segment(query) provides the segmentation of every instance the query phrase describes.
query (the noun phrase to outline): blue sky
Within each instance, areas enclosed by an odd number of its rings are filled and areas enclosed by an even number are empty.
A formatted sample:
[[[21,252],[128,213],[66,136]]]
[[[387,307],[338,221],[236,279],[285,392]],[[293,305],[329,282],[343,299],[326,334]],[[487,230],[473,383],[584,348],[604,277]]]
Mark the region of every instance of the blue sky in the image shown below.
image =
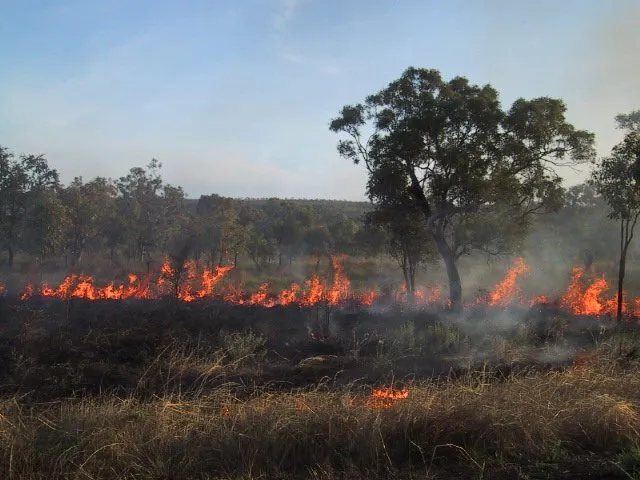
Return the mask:
[[[439,69],[447,77],[463,75],[475,83],[491,83],[499,90],[505,106],[518,97],[555,96],[566,100],[570,121],[597,134],[599,154],[606,154],[621,135],[614,127],[613,115],[640,107],[640,3],[635,0],[231,0],[0,0],[0,143],[17,153],[44,153],[66,183],[77,175],[118,177],[156,157],[162,162],[165,181],[183,186],[191,198],[210,192],[236,197],[256,196],[363,199],[366,177],[363,169],[338,157],[335,148],[337,136],[328,130],[328,122],[344,104],[359,102],[398,77],[408,65]],[[570,185],[585,178],[585,170],[563,172]]]

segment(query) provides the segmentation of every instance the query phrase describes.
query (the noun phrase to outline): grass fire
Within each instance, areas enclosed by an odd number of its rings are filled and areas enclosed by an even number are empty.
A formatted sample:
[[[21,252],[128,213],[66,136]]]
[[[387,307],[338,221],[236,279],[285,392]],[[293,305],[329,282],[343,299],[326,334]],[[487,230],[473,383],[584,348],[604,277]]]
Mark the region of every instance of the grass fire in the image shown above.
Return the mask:
[[[55,288],[46,283],[39,286],[27,283],[18,294],[20,300],[25,301],[36,295],[43,298],[100,300],[155,299],[172,296],[183,302],[194,302],[200,300],[216,300],[235,305],[252,305],[268,308],[291,305],[310,306],[321,304],[336,306],[350,302],[362,306],[373,306],[382,302],[378,289],[353,291],[348,277],[345,273],[338,256],[332,256],[331,260],[332,272],[332,282],[323,281],[317,273],[302,284],[294,283],[279,292],[270,291],[270,283],[262,283],[255,292],[246,292],[241,286],[225,283],[225,276],[233,269],[233,265],[199,269],[195,261],[186,261],[182,267],[184,274],[179,276],[169,260],[165,260],[159,274],[140,275],[129,273],[127,283],[110,282],[104,286],[95,285],[92,276],[70,274]],[[522,257],[518,257],[501,282],[486,297],[476,297],[466,306],[483,305],[496,308],[506,308],[513,305],[526,306],[554,303],[572,315],[603,316],[615,316],[617,301],[605,276],[601,275],[589,281],[585,280],[585,270],[579,266],[574,268],[566,289],[552,300],[546,295],[525,296],[520,290],[517,279],[530,270]],[[428,290],[416,289],[414,298],[408,299],[406,287],[403,283],[392,297],[396,302],[443,308],[447,304],[441,286],[435,286]],[[628,299],[625,292],[622,310],[627,318],[640,318],[640,297]],[[7,295],[6,287],[0,283],[0,295]]]
[[[0,96],[0,136],[18,150],[0,143],[0,480],[259,480],[640,479],[640,185],[640,69],[640,9],[628,2],[585,2],[578,8],[545,8],[536,2],[407,2],[331,5],[325,0],[273,0],[250,2],[153,2],[118,2],[4,2],[0,19],[3,57]]]

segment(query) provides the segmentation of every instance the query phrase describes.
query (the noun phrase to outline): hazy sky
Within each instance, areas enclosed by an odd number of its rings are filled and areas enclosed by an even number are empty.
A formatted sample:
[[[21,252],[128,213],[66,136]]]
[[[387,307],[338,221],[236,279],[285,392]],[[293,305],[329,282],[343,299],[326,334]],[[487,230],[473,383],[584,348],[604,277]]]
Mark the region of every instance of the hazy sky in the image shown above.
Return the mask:
[[[597,134],[599,154],[606,154],[621,135],[614,127],[613,115],[640,107],[640,0],[229,0],[0,0],[0,144],[18,153],[44,153],[66,183],[76,175],[118,177],[156,157],[163,163],[166,182],[184,186],[190,198],[212,192],[235,197],[258,196],[364,199],[365,171],[338,157],[335,148],[337,136],[328,130],[328,122],[345,103],[357,103],[398,77],[409,66],[440,69],[446,78],[461,74],[477,84],[491,83],[499,90],[505,106],[518,97],[555,96],[566,100],[570,121]],[[584,173],[564,172],[569,184],[584,179]]]

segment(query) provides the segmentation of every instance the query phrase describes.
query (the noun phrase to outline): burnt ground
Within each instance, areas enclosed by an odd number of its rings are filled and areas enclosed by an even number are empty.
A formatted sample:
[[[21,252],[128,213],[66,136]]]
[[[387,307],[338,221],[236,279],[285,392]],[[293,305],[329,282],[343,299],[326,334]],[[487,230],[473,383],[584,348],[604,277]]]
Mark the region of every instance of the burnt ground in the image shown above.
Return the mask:
[[[187,303],[163,300],[90,301],[79,299],[62,300],[35,298],[25,302],[5,297],[0,300],[0,395],[26,394],[38,400],[104,394],[147,396],[162,391],[198,392],[234,383],[237,394],[257,388],[280,389],[305,388],[324,382],[336,386],[355,384],[370,385],[446,379],[489,366],[495,374],[507,376],[514,371],[562,369],[571,364],[579,353],[620,329],[605,319],[572,317],[544,304],[530,309],[495,310],[477,307],[459,315],[398,305],[360,309],[353,307],[260,307],[231,305],[214,301]],[[202,372],[206,365],[216,365],[204,377]],[[170,364],[181,364],[179,373]]]
[[[185,304],[172,299],[154,300],[99,301],[1,297],[0,304],[0,432],[9,443],[0,450],[1,472],[25,472],[15,478],[75,478],[89,468],[92,478],[112,478],[116,471],[120,478],[567,478],[627,478],[640,471],[639,418],[636,414],[640,345],[634,335],[617,335],[636,327],[615,324],[609,319],[571,316],[552,305],[502,310],[476,306],[460,314],[398,305],[270,308],[230,305],[212,300]],[[409,387],[412,396],[392,410],[378,411],[345,403],[347,398],[370,398],[372,386]],[[610,339],[618,338],[620,347],[609,351],[615,370],[606,362],[592,378],[548,372],[566,369]],[[219,414],[211,414],[229,404],[229,417]],[[314,477],[309,469],[325,468]]]

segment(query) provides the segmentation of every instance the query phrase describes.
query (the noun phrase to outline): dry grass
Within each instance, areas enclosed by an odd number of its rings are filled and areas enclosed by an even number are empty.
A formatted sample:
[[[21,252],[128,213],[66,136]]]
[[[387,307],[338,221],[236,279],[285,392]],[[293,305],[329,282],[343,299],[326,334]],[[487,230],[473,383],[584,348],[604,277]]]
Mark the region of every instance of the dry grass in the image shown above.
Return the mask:
[[[0,324],[0,385],[4,396],[0,396],[0,479],[247,479],[310,478],[316,479],[535,478],[640,478],[640,336],[634,327],[594,335],[592,330],[580,333],[582,342],[572,344],[563,318],[542,317],[499,333],[481,317],[466,332],[444,320],[398,321],[387,329],[384,343],[374,342],[375,350],[339,350],[340,344],[301,341],[287,346],[290,337],[277,333],[275,342],[245,327],[265,321],[263,310],[253,323],[214,317],[211,309],[197,310],[195,306],[167,313],[155,306],[140,310],[79,304],[69,311],[8,306],[4,309],[15,317]],[[474,357],[481,352],[487,368],[461,369],[432,381],[406,381],[420,376],[423,358],[430,361],[437,351],[442,359]],[[372,398],[372,383],[402,377],[410,396],[389,403]],[[572,355],[585,350],[572,368],[533,362],[529,357]],[[296,327],[299,313],[278,320]],[[504,369],[518,363],[528,368]],[[344,383],[339,377],[354,370]]]
[[[428,384],[412,385],[408,399],[394,401],[390,409],[370,402],[370,390],[353,386],[336,392],[320,386],[312,390],[283,393],[256,392],[249,399],[239,400],[227,388],[189,400],[173,395],[145,402],[109,397],[64,401],[28,406],[17,397],[0,402],[0,468],[5,479],[68,478],[139,478],[143,479],[186,478],[445,478],[454,472],[468,478],[524,478],[524,472],[546,472],[547,478],[561,478],[557,465],[579,465],[589,458],[590,469],[620,473],[621,478],[631,478],[636,456],[627,454],[640,446],[640,373],[639,369],[613,370],[607,360],[570,371],[514,377],[498,381],[485,372],[470,373],[465,378],[439,385]],[[626,454],[624,465],[614,465],[613,460]]]

